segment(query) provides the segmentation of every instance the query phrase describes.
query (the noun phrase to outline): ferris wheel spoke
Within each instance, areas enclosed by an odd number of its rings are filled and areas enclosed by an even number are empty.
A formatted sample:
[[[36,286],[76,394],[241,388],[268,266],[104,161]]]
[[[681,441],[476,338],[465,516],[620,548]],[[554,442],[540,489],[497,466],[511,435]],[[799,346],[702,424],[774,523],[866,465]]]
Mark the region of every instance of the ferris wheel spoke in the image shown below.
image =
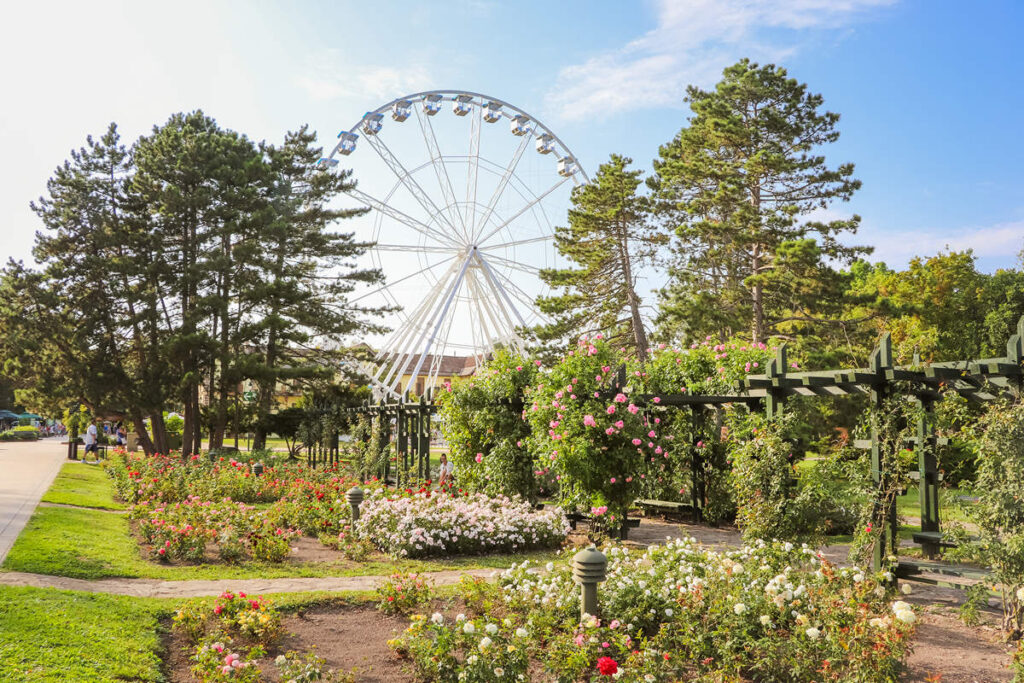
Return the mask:
[[[365,137],[368,142],[407,190],[421,206],[428,216],[439,216],[452,230],[453,234],[456,233],[456,228],[441,211],[429,196],[416,181],[382,140],[377,135]]]
[[[440,247],[413,245],[387,244],[376,243],[372,248],[378,251],[424,253],[439,253],[452,254],[456,253],[455,247]]]
[[[497,185],[490,199],[483,215],[479,222],[479,229],[474,235],[474,240],[486,227],[487,223],[495,209],[508,184],[513,176],[520,160],[524,152],[527,148],[532,138],[530,135],[523,135],[519,144]]]
[[[487,260],[501,261],[505,266],[533,275],[539,275],[540,269],[532,265],[524,263],[520,263],[494,254],[488,254],[486,257]]]
[[[347,191],[349,195],[368,206],[397,221],[404,224],[435,242],[453,247],[457,246],[455,241],[447,234],[437,230],[422,222],[417,220],[362,191],[356,188]]]
[[[392,389],[396,371],[397,379],[401,379],[401,371],[408,364],[413,352],[408,350],[415,336],[427,323],[428,316],[439,296],[444,290],[445,285],[458,267],[458,263],[454,261],[443,277],[436,282],[426,297],[421,301],[403,329],[397,331],[388,341],[377,355],[377,360],[382,362],[374,379]]]
[[[570,179],[568,177],[564,177],[541,194],[537,196],[523,207],[511,217],[493,229],[484,237],[475,242],[478,244],[485,242],[495,234],[513,222],[533,207],[538,204],[545,198]]]
[[[479,159],[482,108],[478,106],[473,106],[471,114],[470,138],[467,175],[466,199],[465,203],[467,218],[466,222],[467,234],[475,236],[476,201]]]
[[[468,241],[469,233],[465,223],[465,219],[460,210],[453,189],[453,185],[442,155],[431,120],[421,114],[419,108],[413,108],[419,123],[426,147],[448,210],[454,213],[460,224],[463,238]]]
[[[425,273],[456,258],[456,253],[447,258],[425,267],[409,275],[403,277],[398,280],[386,284],[369,292],[363,294],[354,299],[350,299],[350,304],[377,294],[384,293],[396,285]],[[395,297],[388,297],[393,299]]]
[[[554,239],[553,235],[543,236],[497,244],[486,245],[478,247],[481,250],[490,250],[508,247],[512,247],[522,245],[547,241],[550,241]]]

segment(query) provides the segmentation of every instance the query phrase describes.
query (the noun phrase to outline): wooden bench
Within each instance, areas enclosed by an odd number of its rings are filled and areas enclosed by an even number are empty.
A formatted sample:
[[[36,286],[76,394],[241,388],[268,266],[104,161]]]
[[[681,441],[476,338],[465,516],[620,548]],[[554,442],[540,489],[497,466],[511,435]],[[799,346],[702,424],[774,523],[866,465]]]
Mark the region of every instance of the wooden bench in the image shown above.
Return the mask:
[[[929,546],[949,548],[955,548],[959,544],[945,539],[943,532],[927,531],[913,533],[912,538],[914,542],[923,546]]]
[[[643,499],[635,501],[635,505],[639,507],[646,513],[651,511],[658,512],[662,514],[693,514],[693,506],[687,503],[649,499]]]

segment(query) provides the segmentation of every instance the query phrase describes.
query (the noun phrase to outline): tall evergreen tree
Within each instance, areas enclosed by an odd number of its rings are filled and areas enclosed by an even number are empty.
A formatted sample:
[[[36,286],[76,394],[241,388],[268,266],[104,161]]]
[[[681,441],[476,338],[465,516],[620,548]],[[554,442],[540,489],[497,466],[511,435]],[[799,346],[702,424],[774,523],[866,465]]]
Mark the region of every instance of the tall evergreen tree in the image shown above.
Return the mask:
[[[259,254],[253,254],[258,280],[244,296],[243,307],[248,308],[258,335],[258,354],[245,356],[249,373],[260,386],[254,447],[261,448],[265,444],[267,417],[271,412],[276,388],[280,382],[312,381],[329,373],[331,381],[341,362],[331,350],[340,346],[342,338],[349,334],[384,331],[368,320],[381,311],[352,304],[347,299],[357,284],[381,283],[383,276],[378,269],[359,269],[354,262],[371,245],[356,241],[352,233],[336,232],[331,229],[337,221],[365,214],[365,209],[333,209],[327,205],[339,194],[354,186],[350,171],[326,173],[315,169],[323,150],[316,146],[316,135],[304,127],[287,135],[282,145],[263,148],[273,172],[266,193],[269,220],[265,224]]]
[[[659,325],[666,337],[714,333],[726,338],[747,330],[755,343],[778,331],[779,325],[795,320],[812,321],[829,317],[819,304],[833,301],[841,287],[829,263],[848,263],[869,250],[841,245],[839,236],[856,231],[860,218],[826,221],[809,220],[809,214],[837,200],[847,200],[860,186],[851,163],[829,168],[820,150],[838,139],[838,114],[821,110],[823,98],[788,76],[785,69],[771,65],[760,66],[745,59],[725,69],[723,78],[711,92],[690,86],[686,99],[694,115],[673,141],[661,147],[650,184],[658,196],[660,216],[676,230],[675,258],[670,284],[662,291]]]
[[[635,289],[641,269],[652,262],[659,246],[668,240],[647,221],[647,199],[638,194],[642,171],[628,169],[632,159],[613,154],[608,163],[602,164],[592,182],[574,189],[567,227],[556,227],[555,243],[558,250],[574,267],[542,270],[541,279],[553,287],[562,289],[560,294],[538,298],[538,307],[553,320],[537,332],[540,339],[564,339],[571,335],[600,332],[608,334],[623,346],[634,349],[641,361],[647,357],[648,340],[641,310],[643,302]]]
[[[244,243],[252,232],[253,212],[259,209],[257,188],[266,170],[257,146],[242,135],[220,128],[214,120],[198,111],[187,114],[176,114],[136,144],[134,188],[156,241],[161,286],[176,297],[170,309],[172,361],[179,373],[178,391],[185,421],[182,450],[185,455],[199,451],[201,440],[200,386],[207,379],[211,398],[220,386],[216,412],[219,423],[213,431],[222,433],[226,412],[225,381],[232,376],[233,351],[239,346],[230,340],[233,324],[230,302],[243,282],[237,280],[240,262],[233,254],[234,245]]]

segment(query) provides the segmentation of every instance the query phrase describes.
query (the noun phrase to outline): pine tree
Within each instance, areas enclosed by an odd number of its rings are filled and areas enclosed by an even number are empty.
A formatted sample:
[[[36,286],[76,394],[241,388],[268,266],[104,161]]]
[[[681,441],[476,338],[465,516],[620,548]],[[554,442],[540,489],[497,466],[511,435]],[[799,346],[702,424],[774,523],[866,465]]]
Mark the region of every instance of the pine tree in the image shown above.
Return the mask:
[[[869,249],[842,245],[838,237],[856,231],[860,218],[826,221],[808,220],[808,214],[827,207],[835,200],[848,200],[860,186],[850,162],[830,168],[820,150],[838,139],[839,114],[819,111],[824,101],[775,65],[760,66],[745,59],[725,69],[723,78],[711,92],[690,86],[686,100],[694,114],[673,141],[661,147],[650,184],[655,191],[660,215],[676,232],[675,257],[670,284],[661,292],[660,330],[668,337],[714,333],[726,338],[747,330],[754,342],[762,341],[788,322],[812,322],[829,317],[819,304],[833,302],[842,288],[830,263],[849,263]]]
[[[667,241],[648,221],[646,198],[638,194],[642,171],[627,169],[633,160],[613,154],[609,161],[601,166],[592,182],[574,189],[567,227],[556,227],[555,238],[556,249],[576,267],[542,270],[541,279],[553,287],[562,289],[561,294],[538,298],[538,307],[553,320],[537,332],[541,339],[563,339],[580,334],[605,333],[625,347],[633,349],[642,362],[646,358],[648,340],[641,312],[642,302],[636,291],[637,280],[641,269],[652,262],[659,246]]]
[[[335,369],[342,365],[330,350],[340,346],[342,338],[350,334],[384,331],[369,320],[382,310],[363,307],[347,302],[356,285],[381,283],[383,275],[376,269],[360,269],[353,264],[371,245],[356,241],[353,234],[331,230],[335,222],[363,214],[365,209],[329,209],[328,204],[339,194],[354,186],[350,171],[322,173],[314,165],[323,153],[315,144],[316,135],[304,127],[287,135],[282,145],[263,148],[272,170],[272,183],[266,187],[270,220],[265,224],[258,254],[253,254],[259,281],[246,293],[245,300],[258,330],[258,355],[247,355],[248,371],[260,387],[254,448],[264,447],[267,421],[278,383],[335,378]]]

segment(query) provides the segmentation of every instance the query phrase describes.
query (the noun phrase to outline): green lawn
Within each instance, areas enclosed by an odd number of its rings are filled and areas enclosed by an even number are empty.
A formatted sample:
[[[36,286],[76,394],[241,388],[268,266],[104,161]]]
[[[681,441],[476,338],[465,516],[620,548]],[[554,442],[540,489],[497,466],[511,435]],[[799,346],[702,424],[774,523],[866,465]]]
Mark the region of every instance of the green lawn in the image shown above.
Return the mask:
[[[125,506],[114,500],[111,482],[102,466],[91,466],[73,462],[69,462],[64,465],[51,487],[42,498],[42,502],[57,503],[92,508],[115,510],[125,509]]]
[[[555,550],[504,555],[456,557],[436,560],[387,560],[368,561],[357,564],[326,562],[295,564],[278,564],[247,562],[236,565],[207,564],[191,566],[169,566],[145,559],[129,531],[127,519],[122,515],[106,511],[52,507],[39,507],[10,551],[2,567],[6,570],[88,579],[119,577],[171,580],[265,578],[381,575],[397,571],[433,571],[476,568],[505,568],[529,558],[543,563],[553,557]]]
[[[111,683],[127,681],[163,681],[161,636],[169,618],[184,600],[177,599],[148,599],[36,588],[0,586],[0,682],[70,682]],[[321,604],[362,604],[375,601],[373,592],[348,592],[344,593],[305,592],[285,594],[269,594],[278,609],[288,612]],[[436,590],[438,595],[451,595],[455,587],[443,587]]]
[[[162,681],[158,618],[169,611],[168,602],[124,597],[33,588],[0,586],[0,681],[87,681],[100,683],[120,681]]]

